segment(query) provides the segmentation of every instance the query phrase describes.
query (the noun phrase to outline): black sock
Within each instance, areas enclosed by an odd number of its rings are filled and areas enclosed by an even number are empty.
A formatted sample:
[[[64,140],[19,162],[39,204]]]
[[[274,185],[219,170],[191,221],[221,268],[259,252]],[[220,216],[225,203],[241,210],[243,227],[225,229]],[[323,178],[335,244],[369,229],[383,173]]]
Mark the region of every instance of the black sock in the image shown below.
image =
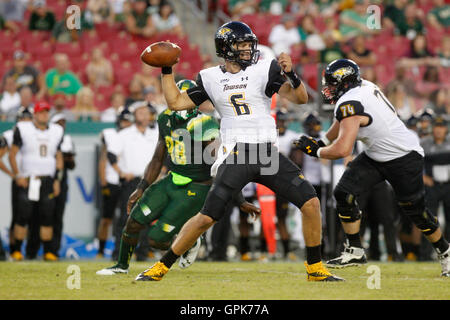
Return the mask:
[[[449,244],[443,236],[441,236],[441,238],[437,241],[433,243],[432,244],[435,249],[439,255],[447,251],[449,247]]]
[[[49,241],[42,241],[43,245],[43,249],[44,253],[47,253],[53,251],[51,250],[52,248],[52,242],[51,240]]]
[[[240,252],[241,254],[245,254],[245,253],[249,252],[249,238],[247,237],[241,237],[239,238],[240,246]]]
[[[15,239],[14,244],[11,248],[11,253],[17,251],[21,252],[21,249],[23,240],[21,240]]]
[[[100,254],[104,254],[104,250],[106,242],[105,240],[99,240],[99,248],[98,253]]]
[[[159,260],[168,268],[172,268],[171,267],[176,261],[176,260],[180,257],[174,253],[173,252],[171,248],[162,256],[163,257]]]
[[[317,245],[319,246],[309,247],[307,245],[306,249],[306,253],[307,263],[310,265],[317,263],[321,261],[321,245]]]
[[[287,256],[290,250],[289,246],[290,240],[288,239],[284,239],[286,240],[282,240],[282,244],[284,252],[284,256]]]
[[[349,244],[351,247],[355,247],[362,248],[361,239],[359,233],[360,232],[353,234],[347,234],[346,232],[346,236],[349,242]]]
[[[260,239],[260,252],[263,253],[267,253],[267,244],[265,238],[261,238],[263,239]]]

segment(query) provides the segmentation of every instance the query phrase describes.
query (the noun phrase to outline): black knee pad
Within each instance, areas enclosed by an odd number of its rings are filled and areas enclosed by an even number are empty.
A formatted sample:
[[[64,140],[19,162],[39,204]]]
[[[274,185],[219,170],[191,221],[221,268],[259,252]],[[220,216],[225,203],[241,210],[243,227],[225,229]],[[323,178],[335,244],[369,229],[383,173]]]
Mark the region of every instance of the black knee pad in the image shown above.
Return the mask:
[[[424,235],[430,235],[438,229],[439,225],[438,219],[425,207],[425,203],[424,196],[422,195],[414,199],[407,201],[398,201],[399,206],[406,216],[410,218],[411,220]]]
[[[213,185],[213,186],[208,194],[204,205],[201,211],[201,213],[208,216],[217,221],[224,215],[226,206],[228,202],[232,199],[233,190],[229,187],[223,184]]]
[[[342,222],[354,222],[360,220],[362,215],[357,203],[355,195],[347,192],[337,187],[334,191],[334,196],[337,203],[336,208],[338,216]]]

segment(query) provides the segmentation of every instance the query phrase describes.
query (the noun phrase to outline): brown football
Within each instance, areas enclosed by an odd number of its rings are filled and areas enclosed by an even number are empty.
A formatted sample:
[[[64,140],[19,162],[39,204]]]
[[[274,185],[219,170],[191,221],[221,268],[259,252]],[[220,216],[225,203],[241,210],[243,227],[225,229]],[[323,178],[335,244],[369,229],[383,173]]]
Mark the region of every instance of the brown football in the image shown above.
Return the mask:
[[[162,42],[157,42],[150,45],[141,53],[141,60],[145,63],[151,66],[156,67],[173,66],[177,61],[179,57],[181,52],[181,48],[177,45],[170,42],[160,41]]]

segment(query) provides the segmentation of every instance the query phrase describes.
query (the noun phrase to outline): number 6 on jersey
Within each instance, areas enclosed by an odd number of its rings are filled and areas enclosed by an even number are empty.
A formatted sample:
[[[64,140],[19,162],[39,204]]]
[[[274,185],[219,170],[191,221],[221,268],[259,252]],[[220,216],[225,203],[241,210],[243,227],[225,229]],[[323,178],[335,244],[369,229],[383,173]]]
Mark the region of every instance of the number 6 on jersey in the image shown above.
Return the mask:
[[[229,98],[229,100],[232,104],[235,110],[236,115],[240,116],[241,115],[246,115],[251,114],[251,110],[248,104],[243,102],[245,98],[245,94],[243,93],[235,93],[237,94],[232,94]]]

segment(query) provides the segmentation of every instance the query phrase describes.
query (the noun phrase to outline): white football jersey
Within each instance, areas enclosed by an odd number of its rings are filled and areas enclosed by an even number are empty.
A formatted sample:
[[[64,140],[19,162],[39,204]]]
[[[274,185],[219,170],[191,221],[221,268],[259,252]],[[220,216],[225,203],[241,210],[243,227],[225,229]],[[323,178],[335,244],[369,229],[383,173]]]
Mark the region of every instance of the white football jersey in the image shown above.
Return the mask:
[[[8,145],[9,150],[10,149],[12,145],[13,141],[13,129],[9,129],[11,130],[8,130],[3,133],[3,137],[4,137]],[[16,155],[16,161],[18,168],[19,172],[22,172],[22,158],[21,151],[19,150]],[[10,168],[9,161],[5,161],[8,163],[8,168],[9,166]]]
[[[114,139],[118,139],[118,131],[114,128],[107,128],[101,131],[101,139],[105,147],[107,152],[110,151],[111,146],[112,146],[116,143]],[[109,161],[106,161],[105,174],[107,183],[112,184],[118,185],[119,183],[120,178],[118,173],[116,172],[112,166]]]
[[[357,137],[364,145],[366,155],[376,161],[383,162],[389,161],[403,156],[412,151],[416,151],[423,156],[424,152],[420,145],[419,140],[405,125],[398,116],[395,109],[376,85],[369,81],[363,80],[361,86],[353,88],[348,91],[337,101],[334,113],[337,120],[340,121],[347,117],[355,115],[366,115],[370,120],[368,125],[360,128]]]
[[[207,99],[211,101],[219,114],[221,119],[221,138],[224,144],[233,144],[237,142],[248,143],[277,142],[277,136],[275,120],[271,115],[271,96],[277,92],[285,80],[281,74],[281,70],[276,60],[260,60],[260,61],[234,74],[227,72],[223,66],[217,66],[206,69],[200,71],[197,81],[198,87],[189,89],[188,94],[197,105]],[[198,94],[202,92],[202,99],[196,99],[194,94]]]
[[[286,129],[286,130],[283,135],[279,135],[278,140],[278,149],[280,153],[289,158],[289,154],[293,146],[293,142],[300,137],[300,134],[292,130]]]
[[[13,144],[19,146],[22,157],[22,167],[20,173],[21,176],[29,177],[30,176],[54,176],[56,168],[56,154],[59,149],[63,139],[63,128],[59,125],[50,123],[45,130],[41,130],[36,127],[33,122],[29,121],[27,122],[21,122],[17,123],[14,133],[13,140]]]

